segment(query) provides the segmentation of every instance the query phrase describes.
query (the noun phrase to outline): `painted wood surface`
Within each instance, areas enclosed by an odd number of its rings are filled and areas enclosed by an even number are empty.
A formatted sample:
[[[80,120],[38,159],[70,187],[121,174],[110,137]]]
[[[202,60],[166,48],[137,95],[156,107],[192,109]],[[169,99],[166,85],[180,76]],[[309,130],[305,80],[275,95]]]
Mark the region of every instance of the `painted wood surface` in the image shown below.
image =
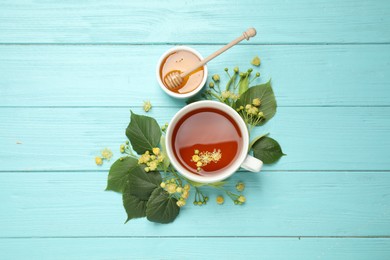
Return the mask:
[[[390,1],[351,0],[313,1],[198,1],[51,1],[5,0],[0,3],[0,259],[232,259],[390,259],[390,253],[390,120]],[[266,126],[256,130],[253,134],[270,132],[288,155],[259,174],[240,172],[234,176],[230,185],[239,180],[245,180],[248,203],[240,208],[228,202],[220,207],[213,202],[217,193],[209,191],[211,202],[205,207],[185,206],[176,222],[169,225],[157,225],[142,219],[123,224],[125,217],[120,194],[104,191],[109,163],[97,168],[92,158],[104,147],[112,148],[117,159],[119,146],[125,139],[124,130],[128,123],[130,109],[140,114],[143,100],[150,99],[154,106],[150,114],[163,124],[185,103],[164,95],[155,81],[155,65],[160,55],[173,45],[184,44],[193,47],[206,56],[236,37],[249,26],[258,28],[258,37],[235,47],[209,64],[210,73],[224,74],[224,67],[247,69],[252,56],[259,55],[262,60],[260,84],[271,78],[278,103],[278,113]]]
[[[255,43],[377,43],[389,43],[390,1],[350,0],[328,0],[312,1],[308,0],[288,1],[283,0],[263,1],[249,0],[234,2],[228,0],[211,2],[207,0],[189,1],[127,1],[115,0],[108,2],[103,0],[73,1],[23,1],[3,0],[0,15],[0,38],[3,43],[89,43],[96,44],[117,43],[135,43],[139,44],[150,43],[226,43],[251,26],[258,28],[259,36],[251,41]]]
[[[0,144],[2,148],[0,152],[0,163],[3,171],[78,170],[87,170],[108,169],[109,163],[100,168],[95,165],[94,158],[105,147],[110,147],[114,152],[116,158],[120,157],[119,146],[126,141],[125,130],[130,120],[130,109],[137,113],[142,113],[142,101],[129,98],[129,103],[139,103],[139,107],[108,108],[104,107],[94,108],[24,108],[2,108],[0,116]],[[280,107],[276,116],[263,127],[256,128],[252,133],[253,137],[266,133],[278,140],[287,156],[275,164],[265,166],[263,170],[281,170],[285,171],[310,170],[358,170],[389,170],[390,164],[388,157],[388,152],[390,145],[390,107]],[[156,117],[158,122],[162,125],[169,121],[179,109],[175,107],[154,107],[148,115]]]
[[[172,46],[167,45],[157,46],[152,45],[128,46],[73,46],[0,46],[0,70],[2,74],[0,78],[0,106],[135,106],[146,99],[150,99],[155,106],[183,106],[185,102],[172,99],[160,89],[156,81],[155,68],[160,55]],[[228,66],[231,70],[237,65],[244,71],[252,67],[249,62],[256,54],[262,58],[261,79],[253,83],[264,82],[272,78],[279,106],[390,106],[390,78],[387,74],[390,70],[390,45],[329,45],[312,46],[292,45],[283,46],[268,45],[264,46],[236,46],[209,64],[210,74],[219,73],[225,82],[227,78],[223,69]],[[213,45],[200,46],[190,45],[206,56],[221,47]]]
[[[163,225],[148,222],[144,219],[133,220],[124,225],[126,214],[122,206],[121,195],[113,192],[104,192],[106,185],[106,172],[4,172],[0,174],[0,181],[3,186],[0,195],[2,207],[8,210],[0,216],[0,240],[4,238],[71,237],[106,237],[127,236],[134,237],[145,236],[149,237],[196,236],[235,236],[239,238],[244,236],[270,236],[274,237],[293,236],[349,237],[364,236],[389,236],[390,211],[389,207],[390,191],[390,174],[386,172],[309,172],[268,172],[257,174],[245,172],[236,174],[229,185],[233,186],[238,180],[244,180],[247,186],[245,193],[248,203],[240,208],[227,199],[223,206],[216,205],[215,198],[220,194],[209,189],[210,203],[203,207],[189,205],[183,208],[179,216],[173,224]]]
[[[319,238],[241,238],[234,237],[226,238],[217,237],[213,238],[195,237],[161,238],[65,238],[47,239],[43,238],[33,239],[3,239],[0,248],[6,258],[22,258],[41,259],[43,254],[52,259],[88,259],[92,256],[104,259],[198,259],[304,259],[327,259],[338,260],[353,259],[357,260],[366,259],[368,255],[373,259],[387,259],[390,252],[389,240],[378,238],[371,239],[359,238],[355,239]],[[28,253],[23,249],[29,248]],[[153,244],[153,250],[150,249]]]

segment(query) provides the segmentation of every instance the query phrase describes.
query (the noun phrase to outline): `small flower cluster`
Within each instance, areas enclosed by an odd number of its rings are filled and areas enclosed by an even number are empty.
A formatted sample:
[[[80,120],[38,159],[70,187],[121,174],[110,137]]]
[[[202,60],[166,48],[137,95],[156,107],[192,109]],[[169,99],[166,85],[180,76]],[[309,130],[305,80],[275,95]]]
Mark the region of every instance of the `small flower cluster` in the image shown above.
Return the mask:
[[[178,197],[177,203],[176,201],[177,206],[182,207],[187,204],[186,203],[186,199],[187,200],[189,196],[190,186],[188,183],[183,186],[180,185],[175,178],[171,179],[161,183],[160,186],[162,188],[170,194],[170,195]]]
[[[96,156],[95,158],[95,162],[97,165],[101,165],[103,164],[103,160],[111,161],[109,160],[112,158],[113,154],[111,150],[107,148],[104,148],[101,152],[101,156]]]
[[[156,147],[152,149],[152,153],[151,153],[148,151],[147,151],[143,154],[141,156],[138,160],[138,164],[144,164],[147,166],[144,168],[145,172],[154,171],[156,170],[160,163],[162,163],[164,159],[164,155],[160,152],[160,148]]]
[[[202,170],[202,167],[207,165],[212,162],[216,163],[222,158],[222,154],[220,149],[216,150],[215,148],[213,152],[205,151],[200,152],[199,150],[194,150],[194,154],[192,157],[191,161],[195,162],[196,164],[197,170],[198,172]]]
[[[209,198],[202,193],[199,188],[195,188],[196,190],[195,198],[193,204],[197,206],[201,206],[207,204],[207,203],[209,199]]]
[[[221,97],[223,101],[227,100],[228,99],[232,99],[230,100],[236,101],[239,97],[240,96],[233,93],[230,91],[224,91],[221,93]]]
[[[234,204],[239,205],[241,205],[246,202],[246,197],[240,194],[236,194],[229,191],[226,191],[226,194],[233,200]],[[241,182],[238,182],[235,187],[237,191],[242,192],[245,188],[245,184]],[[216,200],[217,204],[222,205],[224,202],[224,197],[220,195],[221,196],[217,196]]]

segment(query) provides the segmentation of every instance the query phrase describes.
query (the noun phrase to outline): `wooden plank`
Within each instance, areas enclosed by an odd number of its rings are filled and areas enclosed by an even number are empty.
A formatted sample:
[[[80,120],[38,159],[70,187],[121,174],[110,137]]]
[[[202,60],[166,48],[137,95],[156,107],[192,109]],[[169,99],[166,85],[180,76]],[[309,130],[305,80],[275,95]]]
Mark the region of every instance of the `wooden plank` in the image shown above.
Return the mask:
[[[0,38],[2,43],[151,43],[181,43],[186,42],[195,43],[226,43],[250,26],[256,27],[260,35],[251,42],[258,43],[340,43],[348,42],[373,43],[390,41],[390,1],[346,0],[342,1],[332,0],[311,1],[307,0],[291,1],[278,0],[268,1],[260,1],[248,0],[235,3],[225,0],[211,4],[206,0],[199,0],[195,2],[179,1],[126,1],[114,0],[109,3],[105,1],[52,1],[48,2],[14,1],[2,1],[0,15]]]
[[[163,225],[149,222],[145,219],[132,220],[125,225],[126,214],[123,208],[120,194],[104,191],[106,183],[106,172],[32,172],[14,173],[1,172],[0,179],[2,186],[0,193],[2,212],[0,219],[1,238],[33,237],[76,237],[151,236],[155,237],[166,236],[329,236],[390,236],[390,174],[386,172],[266,172],[258,174],[248,173],[239,173],[233,176],[228,187],[232,189],[238,180],[245,181],[246,187],[244,194],[247,198],[247,204],[237,207],[227,197],[224,206],[216,205],[215,198],[218,192],[206,190],[210,198],[209,205],[202,207],[192,205],[193,190],[188,205],[183,208],[179,216],[173,224]]]
[[[1,239],[0,248],[2,257],[6,259],[81,259],[187,259],[294,259],[353,259],[357,260],[364,259],[387,259],[390,255],[390,239],[377,238],[372,239],[302,238],[242,238],[232,237],[230,238],[131,238],[69,238],[47,239]]]
[[[159,88],[155,76],[155,66],[160,55],[171,46],[161,46],[0,46],[0,106],[122,106],[137,105],[146,99],[150,99],[154,105],[168,106],[173,105],[182,106],[184,102],[171,99]],[[228,79],[223,70],[226,66],[232,68],[237,65],[244,70],[251,68],[250,61],[256,54],[262,58],[262,80],[254,83],[264,82],[272,77],[273,83],[279,106],[390,106],[390,79],[387,74],[390,69],[390,45],[348,45],[344,46],[236,46],[209,64],[210,75],[218,72],[226,83]],[[205,56],[221,46],[194,46]]]
[[[98,169],[94,162],[94,157],[99,154],[101,149],[108,147],[114,151],[115,158],[119,158],[119,145],[126,140],[125,129],[130,121],[129,117],[130,111],[126,108],[101,108],[0,108],[0,163],[2,171],[69,170],[87,170],[108,169],[109,163]],[[266,126],[258,128],[252,133],[252,137],[269,132],[278,141],[287,155],[274,165],[264,167],[265,170],[389,170],[388,150],[390,146],[390,108],[372,107],[313,107],[283,107],[278,109],[277,115]],[[161,125],[169,121],[179,109],[170,107],[166,108],[154,107],[149,114],[157,119]],[[144,113],[140,107],[131,107],[135,113]]]

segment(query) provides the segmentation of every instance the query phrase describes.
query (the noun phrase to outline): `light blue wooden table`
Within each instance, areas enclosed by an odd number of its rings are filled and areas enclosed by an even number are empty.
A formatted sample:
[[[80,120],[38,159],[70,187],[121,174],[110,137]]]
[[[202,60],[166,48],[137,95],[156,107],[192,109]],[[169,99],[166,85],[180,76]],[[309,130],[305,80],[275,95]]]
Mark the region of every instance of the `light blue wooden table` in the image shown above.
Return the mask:
[[[349,0],[291,1],[280,0],[258,1],[118,1],[28,1],[2,0],[0,7],[0,259],[281,259],[390,259],[390,1]],[[154,74],[156,61],[163,52],[174,45],[190,45],[206,56],[251,26],[258,28],[258,36],[249,42],[242,43],[209,64],[210,73],[222,73],[225,66],[247,68],[252,57],[258,54],[262,59],[262,83],[271,77],[279,107],[277,115],[259,133],[270,132],[280,143],[288,155],[259,174],[237,173],[232,181],[245,180],[248,203],[240,208],[227,202],[223,207],[212,203],[204,207],[189,206],[184,208],[176,221],[168,225],[155,224],[142,219],[123,224],[126,217],[119,194],[104,191],[109,163],[99,168],[94,163],[94,157],[103,147],[111,147],[119,158],[118,146],[125,140],[124,130],[129,120],[129,108],[140,114],[143,100],[150,99],[154,106],[151,113],[163,125],[185,102],[170,99],[158,87]]]

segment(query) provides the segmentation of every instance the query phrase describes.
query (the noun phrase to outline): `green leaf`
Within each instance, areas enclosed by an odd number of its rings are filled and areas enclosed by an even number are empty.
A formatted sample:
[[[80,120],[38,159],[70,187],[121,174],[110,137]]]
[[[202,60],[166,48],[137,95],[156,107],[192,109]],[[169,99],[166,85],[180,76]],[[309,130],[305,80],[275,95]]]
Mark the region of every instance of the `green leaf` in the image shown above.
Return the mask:
[[[249,87],[249,73],[246,73],[246,75],[240,79],[239,84],[239,95],[241,95],[247,91]]]
[[[125,223],[132,219],[137,218],[145,217],[146,215],[146,207],[147,201],[142,200],[135,196],[130,193],[130,189],[128,185],[127,186],[124,191],[122,198],[123,198],[123,205],[126,211],[128,217]]]
[[[136,158],[130,157],[124,157],[122,160],[118,159],[111,167],[108,176],[106,191],[110,191],[109,190],[121,193],[125,190],[124,189],[128,182],[128,177],[131,171],[136,167],[138,167],[138,161]]]
[[[142,200],[148,200],[150,196],[154,189],[158,187],[162,181],[161,175],[158,171],[154,171],[146,173],[143,169],[144,166],[140,166],[135,168],[131,171],[129,178],[129,184],[130,194],[135,196]]]
[[[151,195],[149,200],[146,206],[146,215],[148,220],[154,222],[161,223],[166,224],[164,223],[169,223],[175,220],[179,213],[181,209],[176,205],[177,199],[170,197],[166,191],[161,188],[156,188]]]
[[[233,75],[229,80],[226,86],[226,91],[229,91],[231,88],[231,86],[234,86],[236,81],[237,75],[239,74],[235,73]]]
[[[265,136],[267,136],[270,134],[268,133],[261,135],[256,137],[250,142],[248,150],[249,151],[251,150],[253,146],[257,141]]]
[[[252,104],[253,99],[258,98],[261,100],[261,104],[259,108],[259,111],[263,112],[266,120],[262,120],[255,125],[263,125],[271,119],[275,115],[277,106],[275,97],[272,88],[270,80],[267,83],[254,86],[250,88],[245,92],[241,95],[239,100],[237,100],[237,107],[241,106],[245,107],[247,103],[248,104]]]
[[[261,160],[265,164],[270,164],[275,162],[279,160],[285,154],[283,153],[281,148],[277,141],[269,137],[263,136],[265,137],[260,138],[257,142],[255,142],[252,148],[254,157],[255,157]]]
[[[145,151],[150,150],[158,145],[160,140],[161,135],[161,131],[157,121],[153,118],[146,116],[138,115],[132,112],[131,113],[131,121],[126,130],[126,135],[129,139],[134,150],[139,154],[143,154]]]

